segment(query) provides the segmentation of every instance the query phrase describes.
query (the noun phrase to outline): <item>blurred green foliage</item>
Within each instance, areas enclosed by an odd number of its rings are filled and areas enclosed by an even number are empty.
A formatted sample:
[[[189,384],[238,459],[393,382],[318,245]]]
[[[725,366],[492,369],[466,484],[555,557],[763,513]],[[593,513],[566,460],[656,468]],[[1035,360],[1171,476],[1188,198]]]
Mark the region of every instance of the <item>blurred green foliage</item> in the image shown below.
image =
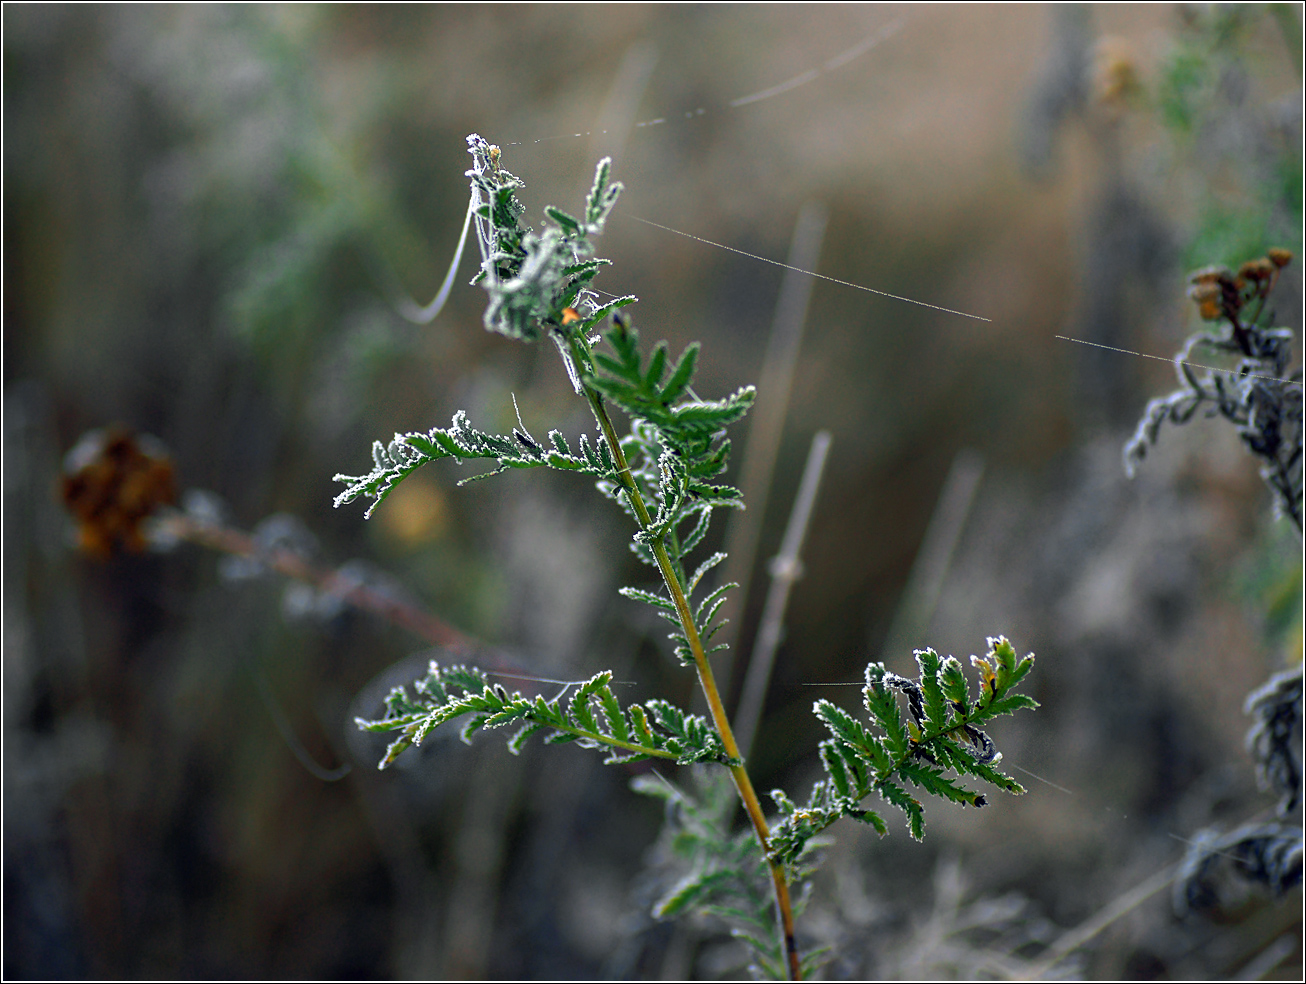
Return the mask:
[[[1234,266],[1272,246],[1282,246],[1301,256],[1303,204],[1300,113],[1294,126],[1291,107],[1285,103],[1264,108],[1249,92],[1263,82],[1252,71],[1259,48],[1266,44],[1264,26],[1271,21],[1301,77],[1300,20],[1288,4],[1191,6],[1159,73],[1156,100],[1161,118],[1185,154],[1218,180],[1204,187],[1197,224],[1183,251],[1183,264],[1190,268],[1212,263]]]

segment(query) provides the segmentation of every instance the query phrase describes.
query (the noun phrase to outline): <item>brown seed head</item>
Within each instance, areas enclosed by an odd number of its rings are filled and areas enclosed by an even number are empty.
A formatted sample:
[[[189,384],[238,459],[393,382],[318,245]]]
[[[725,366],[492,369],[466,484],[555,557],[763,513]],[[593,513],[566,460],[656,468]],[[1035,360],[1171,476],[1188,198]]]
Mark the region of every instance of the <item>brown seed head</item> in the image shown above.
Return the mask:
[[[124,427],[116,426],[84,435],[68,454],[60,487],[62,501],[77,522],[79,546],[90,555],[106,560],[118,547],[139,553],[146,545],[142,523],[161,506],[172,504],[176,499],[174,466],[164,451],[149,439],[139,439]]]
[[[1239,268],[1238,278],[1258,284],[1267,281],[1273,277],[1277,269],[1273,262],[1267,258],[1257,258],[1246,262]]]
[[[1293,257],[1292,251],[1277,247],[1272,247],[1267,252],[1267,257],[1274,266],[1281,269],[1289,265]]]
[[[1222,291],[1219,284],[1212,282],[1204,282],[1194,284],[1188,288],[1187,294],[1199,307],[1199,316],[1205,320],[1216,320],[1222,316]]]

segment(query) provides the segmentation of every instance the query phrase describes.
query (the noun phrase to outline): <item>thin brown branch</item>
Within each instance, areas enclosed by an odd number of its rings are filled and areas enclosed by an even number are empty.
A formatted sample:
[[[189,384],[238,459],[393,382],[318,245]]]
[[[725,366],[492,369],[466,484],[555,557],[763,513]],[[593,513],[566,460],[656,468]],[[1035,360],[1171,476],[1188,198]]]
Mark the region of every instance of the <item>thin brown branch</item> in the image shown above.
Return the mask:
[[[158,530],[164,536],[187,541],[225,553],[256,559],[270,569],[293,579],[307,583],[359,609],[370,612],[432,644],[457,649],[473,649],[472,640],[447,623],[413,604],[341,575],[338,570],[317,568],[292,551],[284,548],[265,549],[248,533],[230,527],[198,522],[183,513],[171,513],[158,519]]]

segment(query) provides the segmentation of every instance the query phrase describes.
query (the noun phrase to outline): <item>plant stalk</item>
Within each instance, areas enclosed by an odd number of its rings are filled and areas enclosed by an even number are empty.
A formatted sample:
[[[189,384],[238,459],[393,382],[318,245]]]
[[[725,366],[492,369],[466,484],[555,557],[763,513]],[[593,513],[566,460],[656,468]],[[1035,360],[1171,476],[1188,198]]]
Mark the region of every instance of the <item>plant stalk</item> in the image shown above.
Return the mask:
[[[172,511],[160,517],[159,528],[171,538],[188,541],[233,556],[252,558],[283,575],[313,586],[407,630],[433,645],[464,651],[474,648],[475,642],[444,621],[413,604],[342,576],[338,571],[322,569],[314,566],[292,551],[280,548],[265,551],[249,533],[231,527],[197,522],[183,513]]]
[[[787,965],[791,980],[801,980],[801,968],[796,944],[791,900],[782,864],[769,856],[769,830],[761,805],[745,767],[707,657],[682,586],[661,538],[650,545],[677,611],[696,666],[701,687],[707,700],[712,719],[728,755],[740,763],[729,767],[738,792],[750,819],[772,876]],[[582,386],[617,467],[617,475],[643,528],[651,527],[652,519],[623,452],[616,431],[600,394],[587,385]],[[573,335],[570,339],[573,356],[580,368],[589,369],[589,362]]]

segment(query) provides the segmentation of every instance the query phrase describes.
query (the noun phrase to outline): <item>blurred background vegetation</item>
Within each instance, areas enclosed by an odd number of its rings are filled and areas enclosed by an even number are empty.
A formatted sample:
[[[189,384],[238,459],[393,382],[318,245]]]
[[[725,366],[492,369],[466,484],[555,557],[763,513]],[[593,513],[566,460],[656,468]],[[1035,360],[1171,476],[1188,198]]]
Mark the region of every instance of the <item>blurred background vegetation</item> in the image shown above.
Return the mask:
[[[116,422],[157,437],[173,452],[179,488],[207,490],[237,527],[288,513],[314,534],[319,561],[390,586],[539,675],[570,679],[613,667],[632,701],[660,695],[688,704],[694,681],[672,664],[660,629],[614,589],[646,576],[627,552],[624,520],[581,481],[528,473],[456,490],[457,468],[426,468],[365,523],[361,507],[332,511],[333,473],[366,470],[371,439],[446,423],[459,407],[488,429],[511,426],[512,396],[534,432],[591,429],[549,346],[525,347],[481,330],[482,292],[461,285],[433,326],[413,328],[385,300],[389,276],[425,302],[445,272],[466,207],[467,132],[500,144],[537,222],[544,204],[576,209],[602,153],[628,187],[600,250],[617,262],[599,286],[642,297],[634,316],[647,336],[704,341],[700,389],[707,397],[758,378],[782,271],[621,217],[633,214],[779,260],[804,202],[829,207],[821,273],[991,318],[979,323],[819,281],[815,286],[738,644],[747,654],[811,433],[826,427],[834,439],[752,765],[756,784],[804,797],[815,771],[814,683],[857,680],[870,657],[908,673],[913,645],[966,657],[999,631],[1039,658],[1030,686],[1044,708],[992,731],[1030,793],[970,814],[933,807],[926,844],[841,828],[803,932],[836,945],[832,976],[967,976],[1012,924],[1044,939],[1089,918],[1183,854],[1181,840],[1208,823],[1234,824],[1268,810],[1243,747],[1245,693],[1301,656],[1300,549],[1230,427],[1211,420],[1168,431],[1133,483],[1124,478],[1120,450],[1149,397],[1175,388],[1171,366],[1056,339],[1061,334],[1169,358],[1196,322],[1182,291],[1188,268],[1301,247],[1301,7],[113,6],[4,6],[4,972],[7,977],[462,977],[711,976],[729,956],[708,934],[648,923],[643,867],[660,811],[590,753],[434,738],[403,768],[377,775],[375,746],[351,731],[356,697],[391,666],[433,655],[400,629],[342,609],[304,620],[303,595],[194,547],[96,562],[80,555],[55,495],[62,457],[84,431]],[[1254,899],[1220,923],[1175,919],[1164,891],[1097,936],[1081,971],[1089,977],[1225,977],[1300,931],[1300,894],[1279,908]],[[936,511],[960,531],[933,605],[899,605],[950,467],[967,448],[985,465],[973,504]],[[898,30],[863,55],[769,99],[731,104],[824,64],[900,18]],[[1293,264],[1273,300],[1280,325],[1301,326],[1301,265]],[[338,783],[310,775],[278,727],[279,714],[317,763],[355,767]],[[984,899],[1018,900],[976,917]]]

